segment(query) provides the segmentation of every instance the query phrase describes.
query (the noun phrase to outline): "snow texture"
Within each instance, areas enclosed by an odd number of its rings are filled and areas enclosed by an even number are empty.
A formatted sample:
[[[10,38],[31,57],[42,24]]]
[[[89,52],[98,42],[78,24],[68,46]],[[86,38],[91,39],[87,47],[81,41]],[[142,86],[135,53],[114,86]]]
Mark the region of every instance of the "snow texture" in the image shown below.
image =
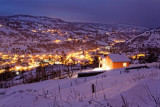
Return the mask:
[[[123,54],[108,54],[108,57],[114,62],[130,62],[130,59]]]

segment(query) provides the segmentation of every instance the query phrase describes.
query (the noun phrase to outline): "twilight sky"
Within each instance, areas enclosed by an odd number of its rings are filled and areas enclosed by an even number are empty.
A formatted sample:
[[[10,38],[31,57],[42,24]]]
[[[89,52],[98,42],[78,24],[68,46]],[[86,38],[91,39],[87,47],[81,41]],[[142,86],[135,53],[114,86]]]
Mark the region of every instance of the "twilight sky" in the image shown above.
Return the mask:
[[[46,16],[56,18],[60,18],[66,21],[79,22],[93,22],[97,23],[114,24],[131,24],[143,26],[153,28],[160,27],[160,0],[0,0],[0,16],[9,15],[21,14],[25,14],[39,16]]]

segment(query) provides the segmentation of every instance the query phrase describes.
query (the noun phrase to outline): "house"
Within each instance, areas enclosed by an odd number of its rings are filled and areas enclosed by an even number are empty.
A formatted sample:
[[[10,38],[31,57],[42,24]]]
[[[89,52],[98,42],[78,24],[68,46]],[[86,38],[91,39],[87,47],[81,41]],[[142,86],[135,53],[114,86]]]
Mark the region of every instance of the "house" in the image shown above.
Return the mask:
[[[115,69],[119,68],[128,67],[130,63],[130,59],[123,54],[109,54],[101,56],[100,67],[102,67],[102,69],[106,69],[107,70],[111,69]]]

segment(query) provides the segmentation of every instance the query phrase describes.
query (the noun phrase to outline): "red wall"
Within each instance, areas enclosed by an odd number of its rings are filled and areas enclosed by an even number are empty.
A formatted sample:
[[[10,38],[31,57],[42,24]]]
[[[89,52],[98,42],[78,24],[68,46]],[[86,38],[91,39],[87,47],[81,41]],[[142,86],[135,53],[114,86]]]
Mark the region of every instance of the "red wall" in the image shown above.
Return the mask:
[[[112,62],[112,61],[107,55],[106,62],[107,66],[109,66],[109,68],[114,69],[121,68],[125,67],[123,65],[123,63],[127,63],[127,64],[126,68],[127,67],[131,64],[128,62]]]

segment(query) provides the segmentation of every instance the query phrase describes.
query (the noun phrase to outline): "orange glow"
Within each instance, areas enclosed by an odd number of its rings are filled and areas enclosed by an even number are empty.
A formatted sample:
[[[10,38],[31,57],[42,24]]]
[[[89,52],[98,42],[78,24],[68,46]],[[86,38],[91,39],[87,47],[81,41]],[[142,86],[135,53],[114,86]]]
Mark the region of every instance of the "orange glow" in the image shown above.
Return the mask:
[[[139,54],[136,56],[141,57],[145,57],[145,54]]]
[[[112,40],[116,43],[121,43],[125,42],[125,40]]]
[[[34,30],[30,30],[35,33],[38,31]]]
[[[25,54],[26,55],[20,54],[9,55],[1,53],[0,54],[0,58],[2,59],[1,64],[1,66],[5,67],[6,66],[11,65],[11,69],[10,67],[9,71],[17,71],[26,70],[30,70],[34,69],[39,66],[40,62],[46,62],[45,65],[51,64],[66,64],[66,65],[74,63],[75,64],[79,63],[82,64],[92,64],[94,59],[93,60],[94,56],[90,53],[95,52],[98,50],[100,51],[100,49],[98,48],[95,49],[94,49],[84,50],[86,51],[81,50],[77,52],[74,52],[76,51],[67,54],[67,56],[63,57],[65,56],[54,54],[55,55],[49,54],[37,54],[39,55]],[[0,73],[4,72],[5,71],[4,69],[0,69]],[[59,40],[56,40],[54,41],[58,43],[62,41]],[[61,58],[64,57],[64,59],[62,62]],[[72,39],[67,39],[70,40]]]
[[[1,68],[0,73],[3,73],[5,70],[6,69],[2,69]]]
[[[70,38],[68,39],[66,40],[68,41],[72,41],[72,39]]]
[[[133,56],[132,57],[133,59],[137,59],[135,58],[139,59],[141,57],[145,57],[146,55],[141,53]]]
[[[63,41],[59,40],[55,40],[54,43],[61,43]]]
[[[80,55],[81,60],[83,57],[84,59],[84,55]]]
[[[21,66],[17,66],[16,65],[15,70],[17,70],[17,71],[22,69],[22,67]]]

